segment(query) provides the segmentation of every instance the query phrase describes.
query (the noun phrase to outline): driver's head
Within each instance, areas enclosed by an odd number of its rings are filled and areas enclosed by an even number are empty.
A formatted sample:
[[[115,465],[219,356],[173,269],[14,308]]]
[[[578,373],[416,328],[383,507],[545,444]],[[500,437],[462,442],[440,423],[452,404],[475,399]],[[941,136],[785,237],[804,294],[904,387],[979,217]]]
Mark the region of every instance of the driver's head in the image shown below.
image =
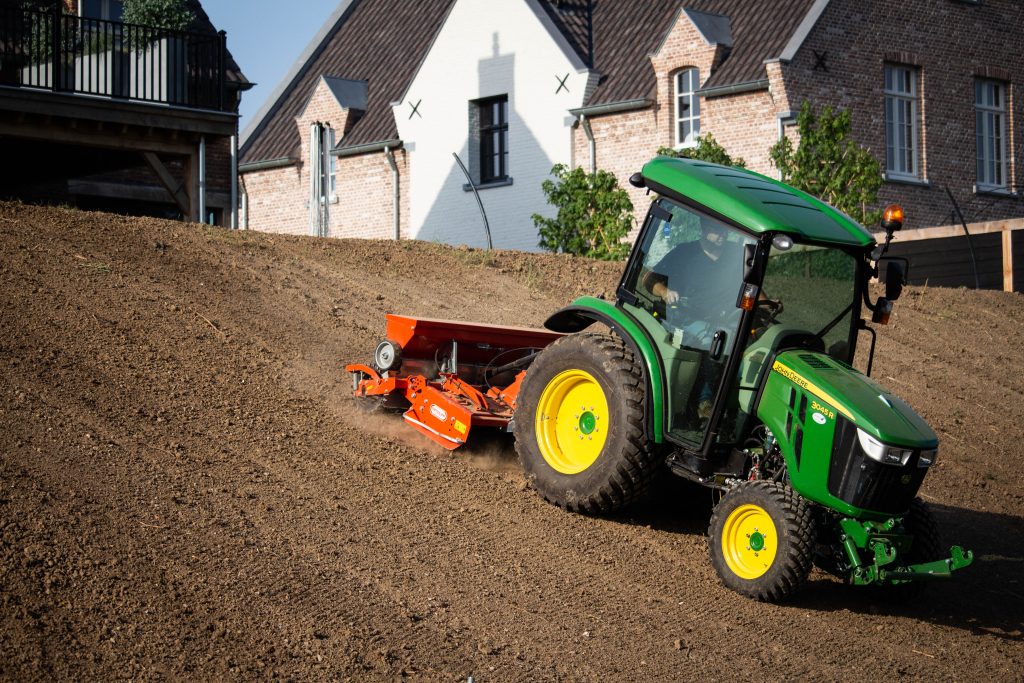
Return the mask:
[[[712,219],[705,217],[701,217],[701,245],[704,251],[712,260],[716,260],[721,255],[727,236],[727,230],[724,225]]]

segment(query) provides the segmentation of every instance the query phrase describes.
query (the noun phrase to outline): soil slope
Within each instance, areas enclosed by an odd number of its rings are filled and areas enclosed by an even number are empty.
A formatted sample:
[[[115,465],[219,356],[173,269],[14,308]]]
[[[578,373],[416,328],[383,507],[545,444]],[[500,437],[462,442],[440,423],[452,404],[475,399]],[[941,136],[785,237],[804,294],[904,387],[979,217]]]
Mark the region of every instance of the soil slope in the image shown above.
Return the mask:
[[[874,591],[853,589],[817,572],[795,601],[779,606],[753,603],[719,586],[707,557],[705,532],[712,502],[710,492],[682,485],[667,488],[653,501],[612,518],[584,518],[547,505],[526,485],[507,439],[451,454],[431,445],[393,416],[368,418],[352,409],[343,363],[368,360],[383,331],[384,311],[532,326],[578,294],[612,292],[619,266],[561,256],[475,251],[421,243],[318,240],[233,232],[167,222],[0,203],[0,679],[314,678],[509,681],[850,679],[1019,680],[1024,667],[1024,493],[1019,425],[1024,424],[1024,298],[1010,294],[915,287],[898,302],[893,324],[880,331],[874,376],[910,402],[942,436],[939,461],[922,488],[951,541],[975,549],[977,564],[913,604],[898,607]]]

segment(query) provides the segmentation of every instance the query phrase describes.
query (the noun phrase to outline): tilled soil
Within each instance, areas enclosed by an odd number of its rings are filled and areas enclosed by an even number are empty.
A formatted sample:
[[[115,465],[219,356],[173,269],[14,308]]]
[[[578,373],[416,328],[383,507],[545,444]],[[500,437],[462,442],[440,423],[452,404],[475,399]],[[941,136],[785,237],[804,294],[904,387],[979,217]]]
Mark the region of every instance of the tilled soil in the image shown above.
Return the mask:
[[[1011,294],[913,287],[897,304],[893,324],[880,331],[874,376],[910,402],[938,431],[944,445],[921,493],[933,506],[948,540],[974,549],[977,564],[908,605],[890,604],[884,593],[849,587],[818,571],[794,601],[783,605],[755,604],[719,586],[707,556],[705,532],[712,504],[710,492],[683,484],[663,486],[653,501],[607,519],[572,515],[547,504],[527,487],[507,438],[495,437],[453,454],[433,446],[393,416],[368,416],[352,409],[344,363],[366,361],[383,332],[384,312],[534,326],[578,294],[612,292],[621,266],[559,256],[455,249],[426,243],[318,240],[264,235],[0,203],[0,678],[22,680],[264,678],[383,680],[565,681],[814,679],[1020,680],[1024,671],[1024,494],[1022,464],[1024,298]]]

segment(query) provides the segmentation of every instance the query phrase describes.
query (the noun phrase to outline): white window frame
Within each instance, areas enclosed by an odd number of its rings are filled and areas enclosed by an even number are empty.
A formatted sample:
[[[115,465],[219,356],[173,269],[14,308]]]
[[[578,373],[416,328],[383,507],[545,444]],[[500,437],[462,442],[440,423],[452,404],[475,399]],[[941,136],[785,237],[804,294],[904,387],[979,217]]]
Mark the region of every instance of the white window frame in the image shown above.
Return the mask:
[[[328,196],[330,202],[337,202],[337,169],[338,157],[332,153],[336,144],[335,129],[327,125],[327,148],[326,153],[328,157]]]
[[[1004,82],[988,79],[977,78],[975,82],[976,142],[976,181],[978,190],[1006,190],[1009,184],[1008,173],[1007,107],[1007,88]],[[992,94],[989,104],[985,95]]]
[[[674,123],[675,131],[675,145],[677,149],[692,147],[697,145],[700,132],[700,97],[696,92],[700,87],[700,77],[699,70],[695,67],[687,67],[675,73],[673,80],[674,92],[675,119]],[[681,132],[685,122],[689,124],[690,132],[689,136],[684,137]]]
[[[885,64],[884,96],[884,116],[886,147],[886,179],[920,180],[919,158],[920,154],[920,133],[918,119],[918,92],[917,83],[919,70],[915,67],[895,64]],[[902,151],[909,159],[909,164],[899,164],[897,151]]]

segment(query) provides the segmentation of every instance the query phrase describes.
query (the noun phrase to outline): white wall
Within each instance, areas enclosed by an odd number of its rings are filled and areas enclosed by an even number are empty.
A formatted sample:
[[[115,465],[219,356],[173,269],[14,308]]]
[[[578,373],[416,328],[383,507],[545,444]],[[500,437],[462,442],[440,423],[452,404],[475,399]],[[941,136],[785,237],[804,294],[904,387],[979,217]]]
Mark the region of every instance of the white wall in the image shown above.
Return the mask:
[[[567,110],[581,106],[589,72],[533,0],[458,0],[401,102],[394,106],[396,121],[410,159],[410,235],[418,239],[485,247],[486,237],[473,193],[462,190],[466,180],[451,154],[456,151],[469,167],[469,101],[507,93],[509,100],[509,171],[513,185],[479,190],[486,210],[495,248],[537,250],[538,235],[530,218],[532,213],[553,214],[540,188],[554,163],[570,164],[572,119]],[[568,73],[567,87],[556,94],[559,83]],[[419,102],[418,113],[410,118],[411,104]]]

